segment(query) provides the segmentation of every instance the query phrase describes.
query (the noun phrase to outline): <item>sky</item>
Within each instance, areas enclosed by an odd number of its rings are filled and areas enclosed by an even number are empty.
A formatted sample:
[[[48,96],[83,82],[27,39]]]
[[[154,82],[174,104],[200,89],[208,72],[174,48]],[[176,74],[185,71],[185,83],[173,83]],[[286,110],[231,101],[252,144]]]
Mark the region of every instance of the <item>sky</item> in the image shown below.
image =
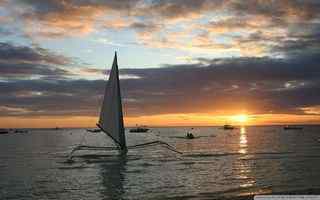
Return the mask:
[[[0,127],[85,127],[94,126],[100,111],[104,90],[115,51],[117,51],[125,122],[126,126],[133,126],[137,124],[160,126],[196,126],[221,125],[227,123],[249,125],[280,124],[320,124],[320,2],[316,0],[139,0],[48,0],[44,1],[32,0],[0,0]]]

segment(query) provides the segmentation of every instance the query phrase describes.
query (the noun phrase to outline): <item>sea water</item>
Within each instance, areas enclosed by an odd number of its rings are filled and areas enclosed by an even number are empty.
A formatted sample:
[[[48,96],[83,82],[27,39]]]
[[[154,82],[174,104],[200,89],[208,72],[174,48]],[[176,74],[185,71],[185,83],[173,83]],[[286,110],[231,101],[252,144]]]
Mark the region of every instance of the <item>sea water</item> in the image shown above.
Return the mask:
[[[82,151],[76,152],[73,163],[65,162],[70,151],[78,144],[101,146],[113,146],[112,141],[103,133],[87,133],[85,129],[63,129],[59,130],[41,129],[30,129],[28,133],[23,133],[0,135],[0,199],[131,199],[198,199],[231,198],[256,194],[277,193],[301,190],[320,189],[320,126],[305,126],[303,130],[283,130],[283,126],[248,126],[230,130],[224,130],[219,127],[199,127],[153,128],[147,133],[130,133],[126,128],[127,144],[132,145],[157,140],[165,141],[184,154],[180,155],[160,146],[156,146],[140,149],[129,150],[126,156],[120,156],[115,152],[102,152]],[[190,140],[183,138],[190,130],[197,138]]]

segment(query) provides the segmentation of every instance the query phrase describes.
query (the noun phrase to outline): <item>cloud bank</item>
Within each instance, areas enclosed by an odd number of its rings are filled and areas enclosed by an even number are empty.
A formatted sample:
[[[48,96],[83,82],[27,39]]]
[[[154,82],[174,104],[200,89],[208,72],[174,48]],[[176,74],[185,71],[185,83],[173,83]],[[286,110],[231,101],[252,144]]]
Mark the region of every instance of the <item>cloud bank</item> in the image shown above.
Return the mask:
[[[45,1],[24,0],[0,1],[0,21],[3,25],[0,29],[0,35],[9,35],[14,33],[7,27],[15,20],[23,37],[31,40],[44,39],[58,40],[75,37],[85,37],[100,31],[108,31],[116,33],[132,31],[137,44],[148,48],[181,50],[186,53],[194,52],[210,55],[206,57],[192,57],[192,63],[168,65],[156,68],[152,66],[143,69],[127,68],[120,71],[123,78],[121,84],[126,116],[146,116],[158,114],[185,113],[231,114],[245,110],[253,114],[296,114],[319,115],[320,98],[319,94],[320,76],[319,62],[320,58],[320,2],[315,0],[302,1],[298,0],[266,1],[254,0],[243,1],[237,0],[158,0],[144,1],[140,0],[108,1],[84,0],[53,0]],[[74,58],[70,58],[33,44],[29,46],[2,41],[0,47],[0,115],[5,116],[97,116],[106,81],[102,78],[106,71],[94,67],[78,66]],[[84,73],[101,78],[89,79],[80,79]]]
[[[311,54],[307,56],[298,56],[286,59],[265,57],[259,58],[246,57],[238,58],[212,59],[198,58],[195,64],[168,65],[159,68],[129,69],[120,69],[120,75],[130,77],[121,80],[122,92],[126,116],[134,116],[177,113],[199,113],[228,114],[245,110],[253,114],[263,114],[268,113],[279,114],[283,113],[302,114],[307,114],[304,109],[319,106],[320,98],[318,94],[320,82],[319,54]],[[65,58],[62,61],[51,55],[39,54],[38,50],[34,48],[18,47],[3,43],[1,51],[9,51],[6,55],[7,63],[1,63],[2,80],[0,84],[1,91],[0,102],[4,111],[1,115],[86,115],[93,116],[98,114],[106,80],[91,80],[70,78],[70,72],[53,66],[64,64]],[[91,73],[99,74],[104,72],[97,69],[90,69]],[[16,76],[16,79],[4,79],[9,76]],[[25,54],[20,54],[20,49],[26,49]],[[31,78],[38,74],[39,78]],[[24,62],[19,64],[22,57]],[[38,61],[44,64],[37,65]]]

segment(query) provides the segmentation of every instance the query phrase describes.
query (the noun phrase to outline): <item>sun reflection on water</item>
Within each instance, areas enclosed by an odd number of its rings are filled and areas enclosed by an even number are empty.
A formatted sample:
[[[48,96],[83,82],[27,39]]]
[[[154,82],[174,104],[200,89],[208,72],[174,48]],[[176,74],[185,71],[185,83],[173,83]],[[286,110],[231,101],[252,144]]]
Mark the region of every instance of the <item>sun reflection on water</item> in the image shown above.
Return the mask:
[[[240,147],[238,152],[242,154],[246,154],[247,152],[247,140],[246,129],[245,127],[241,127],[240,130],[240,134],[239,147]]]
[[[243,181],[239,186],[242,188],[249,188],[255,185],[256,183],[255,179],[252,174],[251,167],[250,163],[248,163],[240,161],[239,164],[239,178],[243,180]],[[245,128],[244,126],[240,128],[239,147],[239,151],[237,151],[241,154],[247,154],[248,144],[247,133],[246,126]],[[248,192],[256,192],[254,191],[250,191],[250,189],[248,189]]]

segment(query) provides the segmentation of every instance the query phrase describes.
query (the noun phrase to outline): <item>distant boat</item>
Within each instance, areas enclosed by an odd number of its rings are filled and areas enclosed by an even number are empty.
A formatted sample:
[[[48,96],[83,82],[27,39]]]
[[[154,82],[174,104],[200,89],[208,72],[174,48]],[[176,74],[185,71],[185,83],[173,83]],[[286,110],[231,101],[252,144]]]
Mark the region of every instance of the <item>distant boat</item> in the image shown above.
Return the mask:
[[[166,148],[170,150],[175,152],[180,153],[168,144],[162,141],[154,141],[135,145],[131,146],[127,146],[126,141],[123,119],[122,104],[121,100],[120,85],[118,68],[117,59],[117,54],[115,54],[112,67],[107,84],[101,109],[99,121],[97,125],[101,131],[108,135],[113,141],[116,147],[90,146],[84,145],[80,145],[74,148],[70,153],[68,161],[72,161],[72,155],[74,151],[81,150],[103,150],[107,151],[114,150],[118,150],[122,154],[126,154],[129,149],[143,148],[148,146],[161,145]]]
[[[190,128],[192,129],[188,132],[187,133],[185,138],[188,139],[193,139],[196,137],[192,134],[192,130],[195,128]]]
[[[226,130],[231,130],[235,129],[235,127],[231,125],[227,124],[223,126],[223,129]]]
[[[144,133],[149,131],[149,128],[147,128],[144,126],[138,126],[134,128],[132,128],[128,131],[130,132],[135,133]]]
[[[195,138],[193,134],[191,133],[187,133],[186,135],[186,139],[194,139]]]
[[[0,134],[8,134],[10,132],[8,130],[4,129],[0,129]]]
[[[101,129],[87,129],[87,131],[93,133],[97,133],[101,132]]]
[[[17,129],[13,132],[16,133],[28,133],[28,130],[18,129]]]
[[[284,126],[283,129],[286,130],[301,130],[304,128],[301,126],[295,126],[291,125],[293,126],[286,125],[288,126]]]

